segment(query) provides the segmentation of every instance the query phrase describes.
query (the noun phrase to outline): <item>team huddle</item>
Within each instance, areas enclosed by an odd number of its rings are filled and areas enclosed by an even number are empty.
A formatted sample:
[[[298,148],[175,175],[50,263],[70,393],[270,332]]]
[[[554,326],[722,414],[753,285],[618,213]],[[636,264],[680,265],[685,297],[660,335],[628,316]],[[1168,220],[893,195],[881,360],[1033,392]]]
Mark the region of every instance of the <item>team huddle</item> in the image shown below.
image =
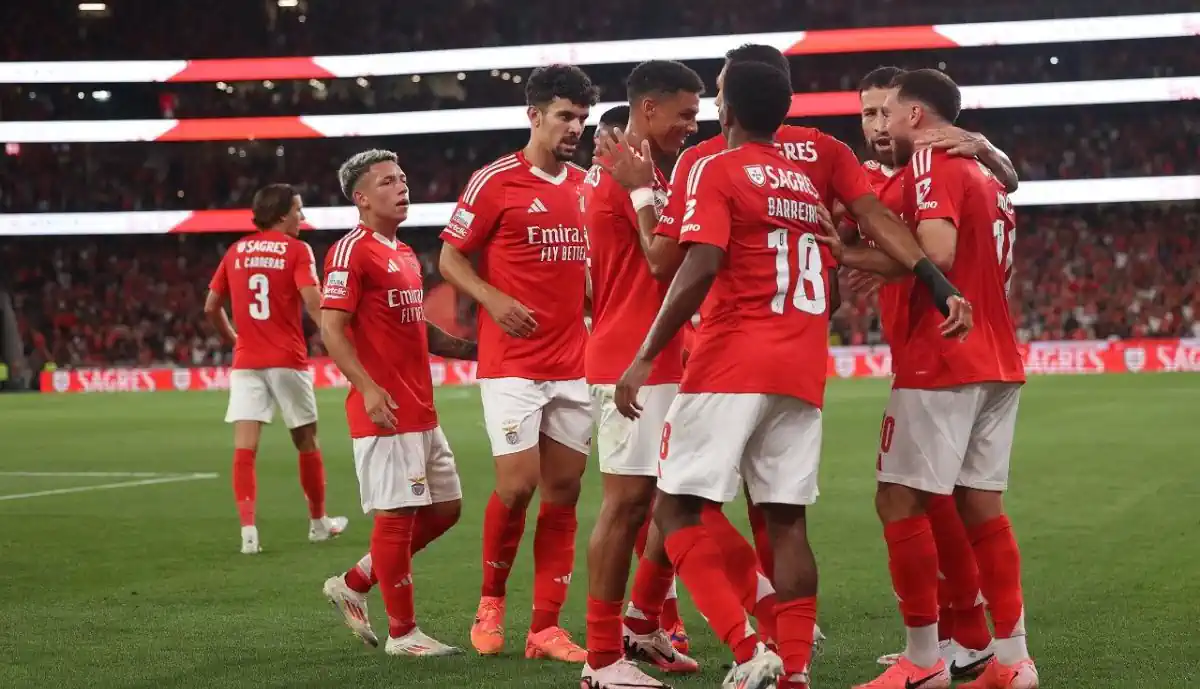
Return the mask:
[[[302,215],[299,198],[283,185],[268,187],[255,198],[256,235],[235,242],[213,281],[206,312],[238,349],[227,420],[235,424],[235,492],[243,519],[243,553],[261,548],[253,522],[253,449],[275,402],[297,441],[314,542],[338,535],[347,522],[326,516],[311,387],[288,327],[300,334],[300,302],[319,325],[326,349],[351,384],[346,406],[363,511],[375,513],[369,553],[324,584],[324,592],[361,640],[376,647],[365,595],[378,584],[388,619],[387,654],[434,657],[460,651],[421,632],[414,617],[412,557],[457,523],[463,496],[455,461],[434,407],[429,355],[477,360],[483,416],[494,459],[495,487],[484,512],[481,593],[469,640],[482,656],[504,652],[508,581],[534,493],[541,491],[533,542],[534,586],[525,656],[580,664],[582,689],[669,686],[646,671],[697,672],[675,597],[677,579],[734,658],[723,685],[732,689],[809,688],[813,647],[823,638],[817,625],[817,565],[807,537],[806,508],[817,500],[830,317],[840,304],[837,270],[849,270],[853,288],[878,291],[883,330],[893,353],[894,381],[880,432],[876,503],[908,643],[902,652],[878,659],[887,669],[859,689],[947,689],[959,677],[972,689],[1036,689],[1039,677],[1026,648],[1019,551],[1002,506],[1023,372],[1007,301],[1014,235],[1012,164],[981,137],[952,127],[962,105],[958,87],[940,71],[879,68],[860,84],[864,135],[874,158],[861,165],[847,145],[815,129],[785,125],[793,99],[788,60],[775,48],[749,44],[731,51],[716,81],[721,135],[683,150],[696,130],[704,81],[682,62],[648,61],[627,78],[629,106],[603,118],[590,171],[571,164],[599,92],[581,69],[560,64],[534,70],[525,88],[532,135],[526,148],[485,165],[470,178],[442,234],[441,274],[481,306],[477,344],[451,337],[424,319],[421,265],[396,233],[408,214],[408,183],[394,153],[374,149],[353,157],[338,170],[342,191],[359,210],[360,224],[329,250],[320,294],[310,249],[296,238]],[[580,646],[558,622],[574,569],[578,499],[595,429],[604,498],[588,544],[587,633]],[[746,539],[722,511],[744,490],[754,537]],[[288,357],[255,358],[280,343],[291,343]],[[220,305],[226,294],[233,303],[235,332]]]

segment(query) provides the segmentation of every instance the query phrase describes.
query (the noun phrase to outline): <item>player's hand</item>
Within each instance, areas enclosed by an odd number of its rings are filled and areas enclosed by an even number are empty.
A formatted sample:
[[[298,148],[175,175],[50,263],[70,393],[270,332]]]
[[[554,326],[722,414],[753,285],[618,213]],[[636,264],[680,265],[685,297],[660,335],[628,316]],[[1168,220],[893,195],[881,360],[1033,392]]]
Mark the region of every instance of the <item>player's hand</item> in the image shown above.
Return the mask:
[[[395,430],[397,419],[392,410],[397,409],[398,405],[387,391],[378,386],[374,386],[363,391],[363,402],[368,415],[375,424],[386,429]]]
[[[645,361],[639,358],[623,374],[616,386],[615,395],[615,401],[618,411],[624,416],[630,419],[639,419],[642,408],[638,401],[638,393],[648,378],[653,365],[652,361]]]
[[[913,143],[916,148],[930,147],[944,150],[951,155],[961,157],[978,157],[984,154],[990,146],[989,140],[981,134],[967,131],[955,126],[941,128],[923,131]]]
[[[630,144],[628,137],[619,127],[615,127],[597,141],[597,153],[594,158],[594,162],[602,167],[619,183],[628,190],[653,187],[655,181],[655,169],[649,140],[643,140],[639,148]]]
[[[846,285],[849,289],[857,294],[864,296],[868,296],[875,293],[880,287],[884,281],[882,277],[876,274],[856,269],[852,269],[846,272]]]
[[[484,305],[485,309],[496,323],[510,336],[521,338],[529,337],[536,329],[538,325],[533,316],[533,312],[516,300],[506,294],[499,294]]]
[[[833,223],[829,211],[823,206],[817,205],[818,222],[821,232],[814,235],[815,241],[828,247],[833,257],[838,263],[842,263],[845,245],[839,233]]]
[[[949,315],[940,327],[941,334],[947,338],[957,337],[961,340],[965,340],[973,326],[972,306],[966,299],[960,296],[952,296],[946,301],[949,308]]]

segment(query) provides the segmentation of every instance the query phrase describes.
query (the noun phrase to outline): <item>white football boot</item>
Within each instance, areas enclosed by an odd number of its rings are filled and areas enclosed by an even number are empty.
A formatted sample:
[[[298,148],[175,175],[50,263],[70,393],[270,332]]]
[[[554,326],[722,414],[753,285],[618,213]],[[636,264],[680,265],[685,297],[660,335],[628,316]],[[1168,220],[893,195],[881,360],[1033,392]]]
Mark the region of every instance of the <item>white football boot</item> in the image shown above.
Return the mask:
[[[261,548],[258,531],[256,526],[243,526],[241,530],[242,543],[241,548],[241,553],[249,555],[258,554],[261,552]]]
[[[310,527],[308,537],[310,542],[314,543],[327,541],[338,536],[345,531],[348,525],[348,520],[345,516],[332,517],[326,516],[319,519],[310,520]]]
[[[414,628],[411,632],[400,638],[389,637],[385,645],[385,651],[388,655],[397,656],[430,657],[454,655],[463,652],[459,648],[442,643],[425,634],[418,628]]]
[[[326,580],[323,587],[323,593],[329,601],[340,614],[348,628],[365,644],[372,647],[378,647],[379,641],[377,636],[371,627],[368,614],[366,596],[348,587],[342,575],[336,575]]]
[[[675,673],[697,673],[700,667],[697,661],[675,649],[670,638],[664,630],[659,629],[650,634],[641,635],[633,633],[628,627],[623,627],[623,642],[625,657],[629,660],[650,664],[666,672]]]
[[[582,672],[580,684],[581,689],[633,689],[637,688],[656,689],[670,689],[668,685],[645,673],[633,662],[627,659],[622,659],[617,662],[597,670],[593,669],[585,663]]]
[[[722,685],[722,689],[775,689],[778,681],[783,672],[783,661],[776,653],[770,650],[760,642],[757,647],[753,658],[748,662],[741,664],[734,664],[725,678]]]

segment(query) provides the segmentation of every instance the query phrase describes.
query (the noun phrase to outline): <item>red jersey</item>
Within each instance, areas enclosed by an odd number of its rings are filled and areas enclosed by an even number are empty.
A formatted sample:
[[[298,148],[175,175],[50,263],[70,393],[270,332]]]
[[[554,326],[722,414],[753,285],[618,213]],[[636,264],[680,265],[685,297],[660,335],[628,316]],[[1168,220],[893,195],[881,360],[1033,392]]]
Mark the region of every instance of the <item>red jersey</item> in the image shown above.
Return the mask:
[[[1025,382],[1025,376],[1008,302],[1006,285],[1010,275],[1015,234],[1015,212],[1002,183],[978,160],[951,156],[943,151],[918,150],[902,174],[904,217],[914,230],[923,220],[946,219],[956,227],[957,239],[954,261],[946,276],[973,306],[974,326],[965,342],[942,337],[937,328],[944,318],[934,305],[929,289],[913,280],[907,281],[907,312],[893,345],[894,387],[934,389],[984,382]]]
[[[827,208],[835,199],[846,206],[861,197],[871,193],[871,188],[853,152],[845,143],[814,128],[784,124],[776,133],[775,143],[786,158],[797,165],[809,177]],[[679,219],[684,213],[685,195],[680,188],[686,181],[692,168],[699,159],[726,150],[727,144],[722,133],[683,151],[679,156],[672,174],[670,201],[656,233],[679,240]]]
[[[302,301],[300,289],[319,286],[312,249],[307,243],[281,232],[268,230],[255,233],[238,240],[227,250],[208,287],[219,295],[228,295],[232,305],[232,316],[237,335],[232,368],[255,369],[278,368],[305,369],[308,363],[307,346],[301,321]]]
[[[882,333],[885,342],[891,343],[897,340],[897,333],[906,321],[908,295],[912,288],[911,284],[916,278],[911,275],[883,282],[877,293],[876,297]],[[883,166],[879,162],[871,160],[863,163],[862,168],[873,190],[885,206],[899,217],[904,213],[904,186],[900,181],[903,175],[897,174],[896,170]],[[874,241],[862,235],[868,245],[875,246]]]
[[[669,285],[654,278],[641,248],[636,213],[627,191],[598,165],[588,173],[583,186],[584,216],[591,251],[589,265],[592,287],[593,325],[586,352],[586,377],[590,384],[615,384],[635,357],[640,346],[661,307]],[[647,384],[679,383],[682,372],[682,335],[679,335],[657,358]],[[667,200],[667,179],[656,169],[655,197],[657,210],[664,208]]]
[[[346,400],[347,419],[352,438],[393,435],[431,430],[439,424],[434,405],[426,326],[423,308],[423,290],[420,264],[414,252],[403,242],[390,240],[366,228],[360,226],[335,243],[326,256],[322,308],[345,311],[351,314],[347,335],[354,346],[361,364],[373,381],[389,393],[398,406],[394,411],[397,421],[395,430],[379,427],[368,417],[361,392],[352,386]]]
[[[827,267],[833,257],[814,237],[819,233],[818,208],[823,202],[813,182],[802,169],[771,144],[750,143],[700,160],[690,172],[680,238],[682,244],[703,243],[721,247],[726,253],[725,261],[701,310],[701,322],[681,385],[681,392],[758,393],[788,395],[821,407],[826,380],[829,312]]]
[[[441,238],[465,253],[480,251],[479,277],[531,310],[538,326],[529,338],[511,338],[485,313],[478,318],[479,378],[517,377],[535,380],[565,380],[583,377],[587,332],[584,322],[587,240],[582,219],[579,187],[586,172],[568,163],[556,178],[535,167],[519,152],[501,158],[475,172],[461,194],[448,226],[441,232]]]

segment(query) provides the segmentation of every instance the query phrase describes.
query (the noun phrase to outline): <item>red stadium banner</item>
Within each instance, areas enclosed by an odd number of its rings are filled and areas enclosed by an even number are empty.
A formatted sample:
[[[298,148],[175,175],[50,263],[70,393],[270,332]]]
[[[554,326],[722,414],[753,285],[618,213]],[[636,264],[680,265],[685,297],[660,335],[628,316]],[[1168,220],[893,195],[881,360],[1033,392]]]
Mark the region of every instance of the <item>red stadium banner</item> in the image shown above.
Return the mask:
[[[1053,341],[1032,343],[1021,347],[1027,373],[1036,375],[1165,372],[1200,372],[1200,339],[1135,339],[1119,341]],[[226,367],[175,368],[171,367],[119,368],[65,369],[41,374],[40,388],[43,393],[193,391],[228,390],[230,369]],[[844,378],[885,378],[891,373],[891,356],[887,346],[832,347],[828,362],[828,376]],[[435,386],[469,385],[477,382],[475,363],[431,357],[430,365]],[[316,358],[310,364],[315,388],[345,388],[349,384],[330,358]]]

